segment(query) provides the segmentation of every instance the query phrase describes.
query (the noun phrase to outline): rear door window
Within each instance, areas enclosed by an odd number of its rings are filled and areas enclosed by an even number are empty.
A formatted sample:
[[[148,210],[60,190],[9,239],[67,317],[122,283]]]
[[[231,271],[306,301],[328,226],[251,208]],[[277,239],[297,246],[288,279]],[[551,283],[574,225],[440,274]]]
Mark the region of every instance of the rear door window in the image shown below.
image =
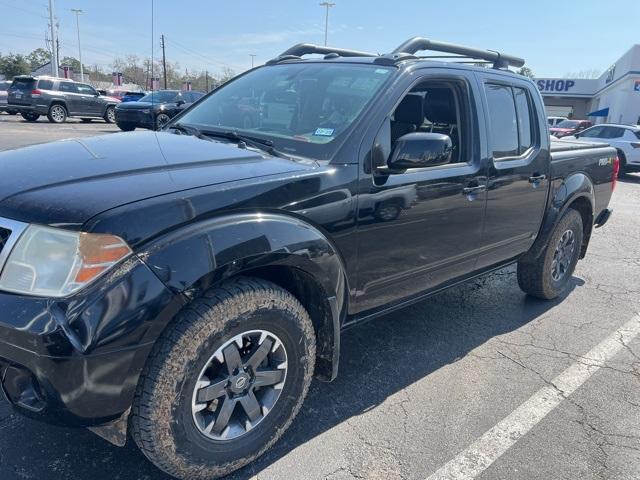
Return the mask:
[[[39,80],[38,83],[38,89],[45,90],[53,90],[53,83],[55,83],[51,80]]]
[[[503,85],[493,84],[486,84],[485,89],[489,112],[490,131],[492,144],[492,150],[494,159],[516,156],[519,154],[518,125],[514,99],[511,87]]]
[[[603,138],[612,139],[620,138],[625,135],[624,134],[624,129],[619,127],[605,127],[605,129],[603,133]]]
[[[77,91],[76,84],[69,82],[61,82],[59,88],[60,92],[71,93],[77,93]]]

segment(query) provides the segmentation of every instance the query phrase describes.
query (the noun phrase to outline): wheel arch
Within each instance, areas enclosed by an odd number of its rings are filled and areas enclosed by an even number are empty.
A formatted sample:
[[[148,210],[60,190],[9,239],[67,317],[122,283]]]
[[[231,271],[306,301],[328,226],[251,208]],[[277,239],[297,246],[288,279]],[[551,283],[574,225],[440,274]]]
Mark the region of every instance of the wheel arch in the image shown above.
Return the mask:
[[[571,207],[580,213],[583,223],[583,242],[581,248],[580,259],[585,257],[593,227],[594,213],[594,187],[590,178],[584,172],[576,172],[566,178],[556,190],[548,206],[547,212],[535,242],[531,248],[525,255],[523,259],[528,262],[536,261],[540,256],[546,247],[553,231],[564,214]]]
[[[50,102],[47,112],[48,111],[55,105],[60,105],[64,107],[67,113],[68,116],[70,113],[68,106],[65,100],[61,99],[55,99]]]
[[[225,281],[238,276],[251,276],[271,281],[294,295],[308,311],[316,329],[317,343],[316,376],[323,380],[331,381],[337,373],[340,348],[340,329],[347,312],[348,292],[347,276],[344,262],[335,246],[321,231],[299,219],[281,214],[248,213],[206,220],[174,231],[154,241],[140,252],[139,256],[173,292],[183,296],[186,302],[198,297],[210,288],[223,285]]]

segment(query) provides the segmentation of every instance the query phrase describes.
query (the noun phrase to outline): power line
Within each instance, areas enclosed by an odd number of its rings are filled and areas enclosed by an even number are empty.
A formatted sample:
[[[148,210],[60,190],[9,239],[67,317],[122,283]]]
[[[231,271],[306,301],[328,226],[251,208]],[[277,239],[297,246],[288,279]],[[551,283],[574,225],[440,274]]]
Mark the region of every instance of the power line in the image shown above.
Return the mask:
[[[21,12],[30,14],[45,19],[49,18],[48,17],[40,13],[11,4],[6,3],[4,2],[0,2],[0,6],[1,5],[21,11]]]
[[[190,49],[190,48],[184,46],[172,39],[165,36],[165,40],[172,44],[183,51],[185,53],[190,54],[199,58],[209,63],[217,64],[228,68],[232,68],[232,66],[226,63],[216,60]]]

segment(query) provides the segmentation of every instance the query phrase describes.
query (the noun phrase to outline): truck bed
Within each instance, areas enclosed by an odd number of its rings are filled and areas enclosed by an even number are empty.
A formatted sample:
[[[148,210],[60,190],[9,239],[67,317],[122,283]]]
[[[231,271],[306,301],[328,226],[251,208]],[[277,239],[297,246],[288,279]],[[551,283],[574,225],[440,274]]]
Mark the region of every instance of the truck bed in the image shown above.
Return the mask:
[[[578,150],[593,149],[608,147],[608,144],[600,142],[591,142],[580,140],[572,140],[556,139],[555,140],[553,136],[550,145],[550,152],[554,153]]]

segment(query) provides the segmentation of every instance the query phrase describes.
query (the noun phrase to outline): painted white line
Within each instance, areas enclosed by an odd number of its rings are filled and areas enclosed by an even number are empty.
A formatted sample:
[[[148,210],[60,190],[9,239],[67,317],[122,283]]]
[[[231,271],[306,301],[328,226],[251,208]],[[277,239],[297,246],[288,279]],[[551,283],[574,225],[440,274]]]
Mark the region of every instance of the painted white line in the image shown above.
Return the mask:
[[[451,480],[474,479],[485,470],[563,401],[585,382],[608,361],[623,349],[626,344],[640,334],[640,315],[637,315],[614,332],[568,368],[552,380],[548,386],[542,388],[510,414],[458,455],[427,478],[427,480]]]

